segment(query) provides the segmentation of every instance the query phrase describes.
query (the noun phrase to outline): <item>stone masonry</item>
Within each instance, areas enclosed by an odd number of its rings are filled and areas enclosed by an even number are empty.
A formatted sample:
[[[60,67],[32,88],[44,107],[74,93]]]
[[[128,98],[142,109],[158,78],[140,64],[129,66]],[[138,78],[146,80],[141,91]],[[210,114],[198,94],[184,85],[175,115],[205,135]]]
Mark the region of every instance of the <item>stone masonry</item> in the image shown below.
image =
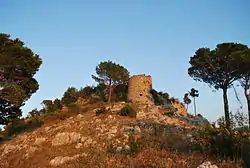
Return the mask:
[[[152,78],[149,74],[149,76],[144,75],[146,74],[142,74],[140,75],[135,75],[131,77],[130,78],[128,82],[128,100],[134,102],[134,103],[149,104],[154,104],[154,102],[152,96],[150,92],[152,89]]]

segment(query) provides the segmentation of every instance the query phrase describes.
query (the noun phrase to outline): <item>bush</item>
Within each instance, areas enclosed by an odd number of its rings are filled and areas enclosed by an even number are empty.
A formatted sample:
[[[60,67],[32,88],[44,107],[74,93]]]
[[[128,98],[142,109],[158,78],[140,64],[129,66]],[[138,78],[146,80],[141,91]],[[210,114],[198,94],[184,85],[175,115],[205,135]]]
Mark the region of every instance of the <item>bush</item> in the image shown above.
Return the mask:
[[[94,94],[90,96],[89,99],[89,104],[92,104],[100,102],[105,101],[103,98],[97,95]]]
[[[199,141],[198,145],[199,145],[203,148],[204,152],[209,152],[209,153],[218,157],[222,159],[230,159],[234,161],[239,161],[245,158],[246,154],[249,159],[249,151],[245,151],[250,149],[249,148],[246,144],[250,145],[250,141],[247,136],[245,137],[241,134],[235,131],[225,129],[225,128],[220,129],[208,128],[208,127],[200,131],[200,139],[204,141],[203,142]]]
[[[164,105],[164,102],[162,97],[156,90],[152,89],[150,92],[152,95],[155,105]]]
[[[5,127],[5,131],[3,132],[5,132],[7,137],[9,137],[17,135],[23,132],[31,131],[43,125],[43,122],[38,118],[40,117],[33,117],[31,118],[26,122],[25,123],[24,119],[18,119],[14,121]]]
[[[94,88],[90,86],[85,86],[85,87],[80,89],[78,92],[79,97],[86,98],[90,97],[94,92]]]
[[[141,143],[140,141],[136,141],[134,137],[132,136],[129,137],[129,141],[130,151],[132,155],[133,155],[139,152],[141,149],[142,148]]]
[[[65,120],[66,119],[70,116],[64,113],[55,113],[56,117],[61,120]]]
[[[105,107],[102,107],[96,110],[96,115],[105,114],[107,112]]]
[[[114,87],[113,95],[112,96],[114,101],[127,101],[128,87],[126,84],[120,84]]]
[[[26,127],[25,131],[31,131],[42,126],[43,124],[43,123],[40,119],[39,117],[33,117],[35,118],[31,118],[31,121],[30,119],[26,125]]]
[[[81,109],[80,108],[77,104],[73,103],[72,103],[68,105],[67,104],[68,110],[69,112],[80,113]]]
[[[126,104],[120,111],[120,116],[125,116],[136,117],[136,111],[128,104]]]

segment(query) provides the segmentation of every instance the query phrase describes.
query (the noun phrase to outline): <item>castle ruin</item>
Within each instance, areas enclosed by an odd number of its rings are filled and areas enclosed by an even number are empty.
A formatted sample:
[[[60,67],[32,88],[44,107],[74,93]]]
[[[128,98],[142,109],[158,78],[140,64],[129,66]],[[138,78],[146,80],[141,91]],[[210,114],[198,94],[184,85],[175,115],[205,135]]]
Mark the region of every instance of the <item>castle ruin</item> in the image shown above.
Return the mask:
[[[152,78],[149,74],[149,76],[144,75],[146,74],[143,74],[139,75],[135,75],[131,77],[130,78],[128,82],[128,101],[131,101],[135,103],[148,104],[154,104],[154,101],[150,92],[152,89]]]

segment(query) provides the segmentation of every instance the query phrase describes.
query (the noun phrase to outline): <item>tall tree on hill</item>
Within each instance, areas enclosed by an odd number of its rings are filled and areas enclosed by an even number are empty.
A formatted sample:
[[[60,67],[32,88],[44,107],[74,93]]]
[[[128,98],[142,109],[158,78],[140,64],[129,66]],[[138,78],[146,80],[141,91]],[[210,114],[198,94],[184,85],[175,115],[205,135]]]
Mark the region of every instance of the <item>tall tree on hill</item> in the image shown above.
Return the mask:
[[[241,73],[239,68],[242,62],[240,56],[233,53],[247,49],[248,47],[245,45],[237,43],[222,43],[217,45],[215,49],[211,50],[208,48],[200,48],[195,52],[194,56],[191,57],[189,62],[192,66],[188,69],[188,73],[194,80],[207,83],[211,86],[215,88],[216,90],[221,89],[223,91],[224,109],[226,124],[227,128],[230,128],[229,106],[228,104],[227,91],[232,85],[234,81],[238,80],[242,77],[242,73]]]
[[[92,78],[100,84],[104,84],[107,86],[108,86],[109,95],[108,102],[112,101],[111,100],[113,85],[120,84],[127,84],[127,82],[129,78],[129,74],[128,70],[124,67],[111,61],[103,61],[105,62],[100,62],[98,66],[96,68],[96,72],[97,76],[92,75]]]
[[[187,106],[187,111],[188,109],[188,107],[191,102],[191,99],[187,96],[189,96],[189,93],[185,93],[184,96],[183,100],[184,102]]]
[[[250,49],[247,49],[243,51],[236,52],[233,54],[241,58],[241,60],[242,64],[239,67],[242,74],[242,78],[239,80],[241,85],[243,88],[245,97],[247,102],[248,112],[248,116],[249,120],[248,124],[250,129]]]
[[[33,53],[31,49],[23,45],[25,43],[18,39],[10,39],[10,35],[6,34],[0,33],[0,93],[0,124],[7,124],[17,117],[21,116],[22,112],[20,108],[24,105],[24,102],[28,100],[31,96],[33,94],[39,89],[39,85],[34,76],[39,69],[40,65],[42,64],[42,60],[39,57],[39,55]]]
[[[198,97],[199,97],[199,95],[198,90],[197,90],[193,88],[189,91],[191,92],[189,93],[192,98],[193,96],[194,109],[194,113],[196,117],[196,103],[195,98]]]

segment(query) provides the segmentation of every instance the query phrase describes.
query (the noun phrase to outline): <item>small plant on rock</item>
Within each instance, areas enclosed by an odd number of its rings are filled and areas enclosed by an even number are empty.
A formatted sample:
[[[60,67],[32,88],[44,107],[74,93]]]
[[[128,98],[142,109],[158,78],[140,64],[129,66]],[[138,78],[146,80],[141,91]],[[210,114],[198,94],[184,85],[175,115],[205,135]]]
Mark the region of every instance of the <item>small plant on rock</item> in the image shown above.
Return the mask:
[[[75,103],[72,103],[68,104],[67,108],[68,106],[68,111],[72,113],[80,113],[80,107]]]
[[[133,155],[139,152],[140,151],[142,146],[141,145],[140,141],[135,139],[135,137],[131,136],[129,137],[129,141],[130,151],[131,155]]]
[[[126,116],[135,117],[136,116],[136,112],[135,111],[129,104],[126,104],[120,111],[120,116]]]
[[[105,114],[107,111],[105,107],[102,107],[96,110],[96,115]]]

